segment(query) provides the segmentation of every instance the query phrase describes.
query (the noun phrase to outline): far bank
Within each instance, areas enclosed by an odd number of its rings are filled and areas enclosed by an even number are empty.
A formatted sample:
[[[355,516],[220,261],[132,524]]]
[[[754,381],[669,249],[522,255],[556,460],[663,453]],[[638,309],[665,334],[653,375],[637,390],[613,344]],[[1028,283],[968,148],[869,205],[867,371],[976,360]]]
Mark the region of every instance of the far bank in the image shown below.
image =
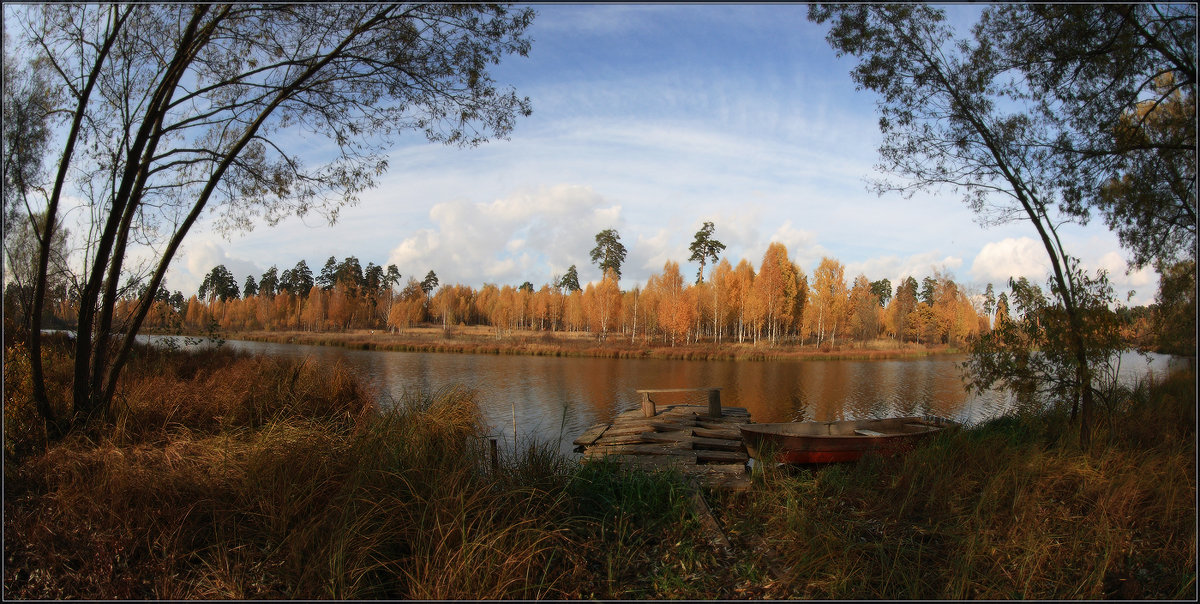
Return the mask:
[[[414,327],[395,334],[381,330],[350,330],[341,332],[276,331],[256,330],[219,332],[223,338],[275,343],[338,346],[352,349],[412,352],[430,352],[614,358],[642,358],[688,360],[855,360],[911,358],[940,354],[954,354],[962,351],[945,345],[931,347],[885,339],[845,346],[824,344],[819,348],[813,345],[722,342],[703,342],[673,346],[613,336],[601,341],[588,332],[548,332],[515,330],[498,337],[492,328],[477,326],[458,327],[446,332],[440,327]]]

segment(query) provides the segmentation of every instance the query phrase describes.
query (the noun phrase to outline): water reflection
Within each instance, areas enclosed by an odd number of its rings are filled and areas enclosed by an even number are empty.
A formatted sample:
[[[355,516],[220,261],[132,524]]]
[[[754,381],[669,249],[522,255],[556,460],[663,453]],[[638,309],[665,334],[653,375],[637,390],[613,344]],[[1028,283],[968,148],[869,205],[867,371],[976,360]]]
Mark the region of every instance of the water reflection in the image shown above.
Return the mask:
[[[858,419],[906,415],[935,414],[970,424],[1007,412],[1013,405],[1011,395],[994,391],[976,395],[966,391],[958,365],[966,356],[950,355],[914,359],[810,361],[694,361],[651,359],[613,359],[368,351],[329,347],[235,341],[231,339],[225,346],[257,353],[348,363],[379,393],[381,404],[394,404],[409,390],[433,391],[458,384],[478,391],[483,417],[495,435],[511,444],[513,437],[557,441],[562,451],[570,451],[573,438],[590,426],[641,405],[635,389],[720,387],[724,405],[746,407],[757,422]],[[1124,354],[1121,361],[1121,380],[1129,383],[1150,373],[1163,374],[1179,361],[1163,355]],[[660,403],[679,402],[664,395],[656,399]],[[702,404],[703,392],[690,399]]]

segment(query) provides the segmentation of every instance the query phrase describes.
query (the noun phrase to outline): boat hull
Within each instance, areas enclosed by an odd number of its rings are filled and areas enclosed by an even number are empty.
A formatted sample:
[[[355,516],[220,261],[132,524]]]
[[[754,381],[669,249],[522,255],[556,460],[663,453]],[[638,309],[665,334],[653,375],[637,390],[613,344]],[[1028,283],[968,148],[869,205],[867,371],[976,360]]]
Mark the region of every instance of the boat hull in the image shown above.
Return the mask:
[[[758,460],[797,464],[817,464],[855,461],[868,454],[887,456],[903,453],[910,450],[922,441],[955,424],[942,418],[920,417],[904,417],[879,420],[863,420],[832,422],[799,422],[768,424],[745,424],[739,425],[748,454]]]

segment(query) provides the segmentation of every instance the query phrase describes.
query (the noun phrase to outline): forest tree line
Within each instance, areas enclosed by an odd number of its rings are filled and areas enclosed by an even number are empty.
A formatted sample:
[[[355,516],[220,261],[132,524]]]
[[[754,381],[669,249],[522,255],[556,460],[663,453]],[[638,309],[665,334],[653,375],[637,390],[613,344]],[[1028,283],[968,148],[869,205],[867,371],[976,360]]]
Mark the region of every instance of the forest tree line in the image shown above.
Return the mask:
[[[315,277],[304,261],[281,272],[273,265],[257,280],[248,275],[242,287],[224,265],[217,266],[206,276],[197,294],[185,299],[180,292],[159,291],[146,325],[152,329],[193,332],[259,330],[335,331],[373,329],[397,332],[431,322],[446,329],[470,325],[490,326],[498,338],[517,330],[545,332],[588,332],[601,341],[623,337],[632,343],[693,344],[701,341],[832,346],[883,339],[923,344],[961,346],[1010,314],[1006,293],[995,297],[990,283],[982,295],[972,296],[947,273],[937,271],[919,281],[910,276],[894,287],[888,279],[872,281],[862,274],[847,280],[842,262],[824,257],[811,276],[789,259],[786,245],[772,242],[757,267],[744,258],[734,265],[724,257],[694,284],[684,277],[677,262],[670,261],[644,285],[622,291],[611,267],[600,281],[580,286],[574,265],[563,277],[536,288],[528,281],[518,286],[486,284],[479,288],[458,284],[439,285],[433,270],[420,281],[411,276],[401,287],[398,269],[369,263],[364,270],[356,257],[330,258]],[[118,305],[118,316],[131,311],[136,295]],[[62,300],[60,316],[71,316],[70,301]]]

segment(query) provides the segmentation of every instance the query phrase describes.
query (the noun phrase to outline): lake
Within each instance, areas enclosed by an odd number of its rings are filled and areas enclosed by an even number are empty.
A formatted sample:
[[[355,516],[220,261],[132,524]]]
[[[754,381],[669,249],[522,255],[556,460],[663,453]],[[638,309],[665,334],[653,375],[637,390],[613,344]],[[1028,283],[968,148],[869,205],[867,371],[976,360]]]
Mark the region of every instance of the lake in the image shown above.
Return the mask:
[[[992,391],[977,395],[966,391],[959,367],[966,355],[944,355],[886,360],[699,361],[651,359],[616,359],[349,350],[341,347],[283,344],[230,340],[224,345],[236,350],[296,358],[310,358],[322,363],[344,362],[360,374],[377,393],[383,406],[399,400],[405,391],[434,391],[459,384],[477,391],[481,411],[493,434],[506,444],[531,438],[557,443],[563,452],[572,450],[571,441],[588,427],[641,405],[636,389],[720,387],[722,405],[746,407],[756,422],[859,419],[904,415],[933,414],[972,424],[1009,412],[1014,401],[1007,393]],[[1151,372],[1160,375],[1184,361],[1156,353],[1146,357],[1130,352],[1122,356],[1121,379],[1128,383]],[[655,395],[656,403],[692,402],[705,404],[702,391],[687,401],[678,395]]]

